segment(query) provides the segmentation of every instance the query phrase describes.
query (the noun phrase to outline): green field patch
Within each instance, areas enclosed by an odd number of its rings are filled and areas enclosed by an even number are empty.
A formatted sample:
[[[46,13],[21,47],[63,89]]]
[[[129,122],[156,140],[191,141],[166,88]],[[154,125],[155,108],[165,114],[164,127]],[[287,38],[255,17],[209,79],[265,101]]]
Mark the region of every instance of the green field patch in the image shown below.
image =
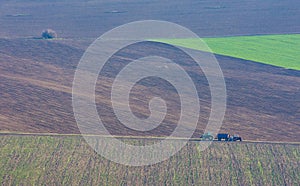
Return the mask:
[[[203,45],[202,40],[207,44],[213,53],[248,60],[253,61],[285,68],[289,69],[300,70],[300,34],[287,34],[285,35],[272,35],[250,36],[245,36],[225,37],[215,38],[189,39],[191,38],[183,39],[156,39],[150,41],[155,41],[197,50],[208,51],[208,49]]]

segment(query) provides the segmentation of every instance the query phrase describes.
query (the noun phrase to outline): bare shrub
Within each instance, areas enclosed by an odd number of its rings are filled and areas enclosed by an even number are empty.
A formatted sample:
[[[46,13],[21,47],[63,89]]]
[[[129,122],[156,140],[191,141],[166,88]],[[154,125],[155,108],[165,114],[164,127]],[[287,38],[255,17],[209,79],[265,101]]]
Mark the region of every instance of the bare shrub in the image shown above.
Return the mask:
[[[57,35],[55,31],[51,29],[47,29],[43,31],[42,34],[42,38],[45,39],[52,39],[57,37]]]

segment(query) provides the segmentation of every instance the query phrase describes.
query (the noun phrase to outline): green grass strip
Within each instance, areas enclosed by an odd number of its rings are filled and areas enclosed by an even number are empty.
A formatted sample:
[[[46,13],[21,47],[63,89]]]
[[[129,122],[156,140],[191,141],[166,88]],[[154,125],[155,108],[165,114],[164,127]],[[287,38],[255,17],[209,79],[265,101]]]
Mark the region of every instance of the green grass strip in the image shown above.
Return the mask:
[[[289,69],[300,70],[300,34],[287,34],[285,35],[272,35],[250,36],[220,37],[222,38],[202,38],[206,43],[212,51],[213,53],[253,61],[276,66],[283,67]],[[200,39],[188,39],[156,39],[151,41],[156,41],[169,44],[197,50],[208,51],[203,46]]]

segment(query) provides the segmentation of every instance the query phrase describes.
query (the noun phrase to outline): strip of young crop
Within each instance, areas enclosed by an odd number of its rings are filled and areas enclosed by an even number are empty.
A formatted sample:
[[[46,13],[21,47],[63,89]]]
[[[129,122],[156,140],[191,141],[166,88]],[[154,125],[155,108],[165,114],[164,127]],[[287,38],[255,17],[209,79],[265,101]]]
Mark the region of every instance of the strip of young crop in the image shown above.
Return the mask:
[[[5,185],[39,185],[43,184],[48,185],[146,185],[259,185],[299,185],[300,175],[300,146],[289,144],[277,144],[221,142],[215,142],[207,149],[201,153],[199,146],[201,142],[190,142],[179,152],[166,161],[153,165],[142,167],[136,167],[124,166],[110,161],[95,153],[85,142],[81,137],[75,136],[51,136],[2,136],[0,139],[0,184]],[[138,145],[141,144],[148,144],[149,139],[125,139],[126,142]]]
[[[287,34],[285,35],[272,35],[250,36],[237,36],[233,37],[211,38],[203,38],[203,40],[209,47],[213,53],[228,56],[239,58],[271,65],[282,67],[289,69],[300,70],[300,34]],[[188,39],[156,39],[151,41],[156,41],[174,45],[204,51],[209,51],[201,44],[202,40],[198,39]]]

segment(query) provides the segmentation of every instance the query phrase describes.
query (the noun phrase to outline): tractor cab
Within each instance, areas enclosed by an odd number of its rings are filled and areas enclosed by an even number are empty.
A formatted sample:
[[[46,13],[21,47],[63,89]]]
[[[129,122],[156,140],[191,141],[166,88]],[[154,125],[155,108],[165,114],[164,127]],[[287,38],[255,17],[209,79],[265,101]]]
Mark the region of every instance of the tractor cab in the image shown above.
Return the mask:
[[[242,141],[242,139],[239,135],[235,134],[232,136],[230,136],[229,141]]]

